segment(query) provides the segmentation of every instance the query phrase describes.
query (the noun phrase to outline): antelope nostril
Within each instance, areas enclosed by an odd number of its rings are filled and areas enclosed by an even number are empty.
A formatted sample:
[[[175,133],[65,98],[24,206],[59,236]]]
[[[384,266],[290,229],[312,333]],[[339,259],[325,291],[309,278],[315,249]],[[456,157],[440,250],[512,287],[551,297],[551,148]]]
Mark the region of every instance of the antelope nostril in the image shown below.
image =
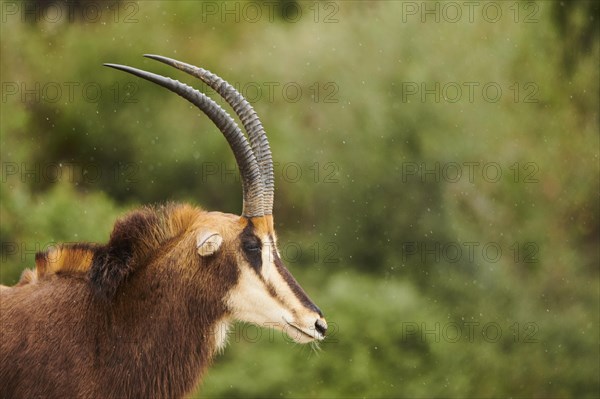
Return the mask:
[[[325,336],[327,329],[327,324],[324,319],[318,319],[315,323],[315,327],[317,331],[318,332],[322,335]]]

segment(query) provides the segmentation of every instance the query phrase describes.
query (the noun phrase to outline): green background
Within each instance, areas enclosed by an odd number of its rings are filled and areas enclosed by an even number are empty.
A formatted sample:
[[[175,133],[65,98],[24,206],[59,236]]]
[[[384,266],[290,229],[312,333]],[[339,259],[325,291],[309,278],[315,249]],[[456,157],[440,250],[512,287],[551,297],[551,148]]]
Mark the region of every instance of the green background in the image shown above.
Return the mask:
[[[3,2],[0,70],[2,74],[0,231],[2,243],[0,283],[14,285],[23,269],[34,265],[34,253],[58,242],[106,242],[115,218],[142,204],[172,200],[200,204],[207,209],[240,213],[241,189],[230,149],[209,120],[180,98],[156,86],[102,66],[105,61],[136,66],[206,88],[184,74],[140,56],[145,53],[161,54],[205,67],[233,83],[252,101],[268,132],[276,166],[275,216],[281,251],[291,271],[326,314],[332,333],[319,349],[293,344],[279,334],[240,324],[232,330],[226,351],[216,359],[196,397],[566,397],[599,397],[599,68],[598,7],[595,2],[451,2],[217,2],[167,1],[78,2],[47,7],[38,2]]]

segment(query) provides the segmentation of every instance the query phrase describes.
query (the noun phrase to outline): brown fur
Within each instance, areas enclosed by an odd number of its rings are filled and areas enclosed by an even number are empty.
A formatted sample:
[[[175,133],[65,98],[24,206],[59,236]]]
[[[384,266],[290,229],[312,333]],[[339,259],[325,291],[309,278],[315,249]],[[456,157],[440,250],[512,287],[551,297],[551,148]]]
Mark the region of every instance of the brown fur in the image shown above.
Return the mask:
[[[229,311],[223,300],[228,290],[237,283],[239,236],[248,223],[248,219],[214,212],[206,212],[191,206],[171,204],[155,208],[147,207],[130,213],[116,222],[108,244],[60,246],[36,257],[36,271],[26,271],[15,287],[0,287],[0,398],[67,398],[179,398],[193,390],[213,358],[216,343],[214,327]],[[196,255],[195,230],[209,226],[223,236],[222,249],[214,255],[204,258]],[[254,223],[259,228],[272,229],[272,221],[255,218]]]

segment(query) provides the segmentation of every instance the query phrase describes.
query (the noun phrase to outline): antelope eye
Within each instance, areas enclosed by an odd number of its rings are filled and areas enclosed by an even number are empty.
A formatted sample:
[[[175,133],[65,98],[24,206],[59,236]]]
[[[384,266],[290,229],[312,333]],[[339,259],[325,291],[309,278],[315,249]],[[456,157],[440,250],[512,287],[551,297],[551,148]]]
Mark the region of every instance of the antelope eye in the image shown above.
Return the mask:
[[[248,240],[243,243],[243,247],[245,251],[250,252],[260,252],[261,250],[260,242],[257,240]]]
[[[260,250],[260,245],[257,244],[259,243],[252,243],[250,244],[244,244],[244,249],[249,252],[259,252]]]
[[[261,252],[261,241],[257,237],[253,236],[248,236],[243,239],[242,243],[242,247],[244,252],[245,257],[249,263],[256,271],[260,271],[262,265]]]

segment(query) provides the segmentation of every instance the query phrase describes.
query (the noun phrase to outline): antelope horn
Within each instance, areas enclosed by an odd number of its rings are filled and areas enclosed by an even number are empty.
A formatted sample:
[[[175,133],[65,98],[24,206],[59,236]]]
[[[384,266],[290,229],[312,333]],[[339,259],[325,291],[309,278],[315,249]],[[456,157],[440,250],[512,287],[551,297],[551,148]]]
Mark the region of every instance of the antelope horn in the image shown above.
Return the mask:
[[[198,78],[221,95],[233,109],[239,118],[247,133],[249,138],[250,144],[258,162],[263,180],[265,189],[264,194],[264,215],[271,215],[273,210],[274,190],[274,177],[272,155],[266,134],[258,116],[248,101],[230,84],[218,76],[202,68],[198,67],[166,57],[157,55],[145,54],[145,57],[156,60],[176,68]]]
[[[168,89],[189,101],[206,114],[220,130],[228,142],[234,154],[242,178],[243,200],[243,216],[250,218],[265,215],[263,198],[264,186],[259,166],[255,156],[246,138],[230,115],[211,99],[204,94],[187,85],[175,80],[128,66],[106,63],[105,66],[124,71],[150,81]]]

